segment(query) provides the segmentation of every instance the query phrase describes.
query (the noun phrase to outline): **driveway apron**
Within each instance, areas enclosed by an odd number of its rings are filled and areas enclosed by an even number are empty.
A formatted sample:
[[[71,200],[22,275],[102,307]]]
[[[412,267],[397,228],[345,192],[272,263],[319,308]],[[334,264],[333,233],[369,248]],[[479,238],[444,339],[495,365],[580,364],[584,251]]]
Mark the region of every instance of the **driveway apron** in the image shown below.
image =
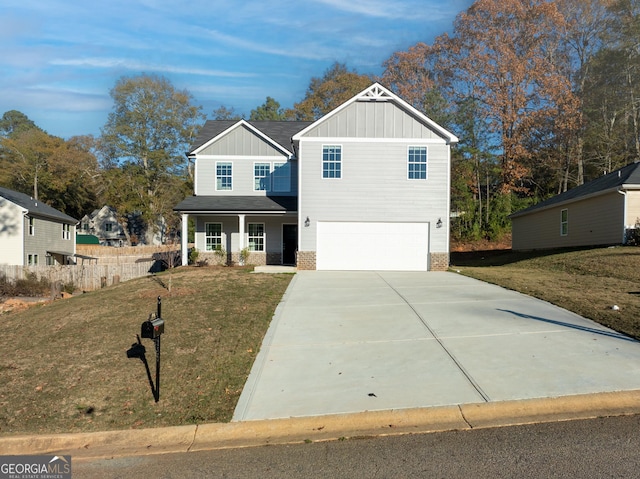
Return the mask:
[[[256,420],[526,399],[640,389],[640,343],[568,311],[531,297],[454,273],[442,272],[349,272],[301,271],[295,275],[276,311],[234,413],[233,421]]]

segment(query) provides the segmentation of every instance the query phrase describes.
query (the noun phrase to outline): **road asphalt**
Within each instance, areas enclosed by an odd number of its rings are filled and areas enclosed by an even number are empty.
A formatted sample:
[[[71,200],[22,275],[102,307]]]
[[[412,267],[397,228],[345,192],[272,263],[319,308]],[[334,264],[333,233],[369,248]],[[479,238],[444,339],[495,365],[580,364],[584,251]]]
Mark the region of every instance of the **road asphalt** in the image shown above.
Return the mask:
[[[346,272],[300,271],[294,276],[276,312],[238,403],[232,422],[156,429],[0,438],[1,454],[70,454],[75,458],[95,458],[334,439],[345,437],[453,430],[640,413],[640,343],[575,314],[539,300],[451,272]]]

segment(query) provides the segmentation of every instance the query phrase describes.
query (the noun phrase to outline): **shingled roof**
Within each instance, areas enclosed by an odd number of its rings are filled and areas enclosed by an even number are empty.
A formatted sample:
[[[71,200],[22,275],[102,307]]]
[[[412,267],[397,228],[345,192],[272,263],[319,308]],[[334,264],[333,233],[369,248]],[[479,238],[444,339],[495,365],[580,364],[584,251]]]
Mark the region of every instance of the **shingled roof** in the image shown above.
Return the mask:
[[[207,212],[230,213],[246,212],[261,213],[280,213],[293,212],[297,211],[297,196],[228,196],[191,196],[186,198],[174,207],[174,211],[189,213]]]
[[[291,137],[314,122],[292,121],[251,121],[243,120],[255,128],[287,150],[291,151]],[[201,129],[198,135],[189,150],[189,155],[213,138],[235,125],[241,120],[208,120]]]
[[[528,214],[535,211],[559,205],[564,203],[578,200],[582,198],[609,191],[613,191],[619,189],[627,189],[631,187],[640,187],[640,163],[632,163],[624,167],[569,190],[532,206],[514,213],[509,217],[513,218]]]
[[[29,214],[36,216],[43,217],[70,224],[77,224],[78,220],[42,202],[43,201],[34,200],[31,196],[15,191],[6,188],[0,187],[0,197],[4,198],[9,201],[18,205],[27,210]]]

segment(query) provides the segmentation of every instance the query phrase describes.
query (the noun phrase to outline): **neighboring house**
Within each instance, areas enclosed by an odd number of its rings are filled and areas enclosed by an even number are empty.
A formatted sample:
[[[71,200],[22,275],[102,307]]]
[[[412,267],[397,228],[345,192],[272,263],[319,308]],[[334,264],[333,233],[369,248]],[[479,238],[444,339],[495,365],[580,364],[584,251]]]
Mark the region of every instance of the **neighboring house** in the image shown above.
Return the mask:
[[[315,122],[207,121],[188,155],[195,162],[194,193],[173,209],[182,214],[182,264],[187,262],[187,226],[190,215],[195,221],[195,247],[205,256],[220,248],[228,252],[232,261],[237,261],[241,250],[250,250],[249,262],[253,264],[289,264],[301,269],[336,270],[445,270],[449,263],[450,148],[458,139],[387,89],[376,83]]]
[[[511,215],[512,225],[512,250],[530,250],[569,247],[614,245],[626,243],[628,230],[633,228],[640,219],[640,163],[633,163],[615,171]]]
[[[75,233],[77,220],[25,194],[0,187],[0,264],[19,265],[49,265],[73,263],[76,251],[75,242]]]
[[[91,214],[83,216],[80,222],[80,229],[79,234],[93,235],[98,237],[100,244],[104,246],[114,246],[118,247],[130,245],[123,227],[118,220],[116,212],[112,207],[104,205],[101,209],[94,210]]]

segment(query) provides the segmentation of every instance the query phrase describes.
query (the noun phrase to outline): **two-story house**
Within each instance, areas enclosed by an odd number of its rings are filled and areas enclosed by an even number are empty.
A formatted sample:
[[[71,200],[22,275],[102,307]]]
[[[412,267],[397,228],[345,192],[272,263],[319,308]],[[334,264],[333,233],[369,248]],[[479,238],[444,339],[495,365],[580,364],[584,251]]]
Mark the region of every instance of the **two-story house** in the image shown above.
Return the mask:
[[[127,237],[124,227],[120,223],[118,219],[116,210],[106,204],[102,208],[94,210],[91,214],[85,215],[80,222],[80,229],[79,234],[92,235],[98,237],[100,244],[104,246],[114,246],[119,247],[126,246],[130,246],[130,242]]]
[[[445,270],[449,263],[449,226],[450,148],[458,139],[380,84],[376,83],[315,122],[281,122],[207,121],[188,155],[195,163],[194,196],[188,197],[173,209],[182,214],[182,260],[187,263],[187,228],[189,215],[195,219],[195,247],[205,256],[221,249],[228,252],[232,261],[238,261],[239,252],[246,248],[250,251],[249,262],[253,264],[293,264],[299,269],[337,270]]]
[[[19,265],[44,265],[67,264],[75,262],[75,233],[77,220],[25,194],[4,188],[0,188],[0,264]]]

